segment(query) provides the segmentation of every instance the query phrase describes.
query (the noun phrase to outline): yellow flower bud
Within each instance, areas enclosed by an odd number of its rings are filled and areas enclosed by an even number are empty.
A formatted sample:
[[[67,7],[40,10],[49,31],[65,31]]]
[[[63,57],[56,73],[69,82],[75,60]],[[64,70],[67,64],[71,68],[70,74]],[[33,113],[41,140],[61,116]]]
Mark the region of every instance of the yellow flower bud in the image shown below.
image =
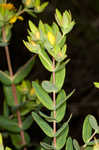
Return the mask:
[[[36,34],[35,35],[38,40],[40,39],[40,32],[36,32]]]
[[[33,87],[30,91],[30,94],[31,96],[35,94],[35,91]]]
[[[50,32],[49,31],[47,35],[49,42],[53,45],[54,45],[56,40],[55,36]]]
[[[34,46],[36,46],[36,43],[34,41],[30,41],[30,43]]]
[[[26,6],[30,5],[31,1],[32,0],[26,0],[25,4]]]

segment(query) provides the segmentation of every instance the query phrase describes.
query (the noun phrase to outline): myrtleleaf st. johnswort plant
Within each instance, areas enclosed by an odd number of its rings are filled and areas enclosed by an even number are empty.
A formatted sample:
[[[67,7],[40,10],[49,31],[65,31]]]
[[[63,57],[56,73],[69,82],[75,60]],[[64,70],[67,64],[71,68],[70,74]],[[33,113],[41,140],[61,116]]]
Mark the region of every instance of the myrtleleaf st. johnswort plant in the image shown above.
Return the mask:
[[[37,96],[41,103],[49,112],[49,114],[45,114],[45,113],[40,111],[36,112],[34,111],[32,112],[32,116],[35,121],[49,139],[47,142],[43,141],[40,143],[41,147],[41,150],[60,150],[64,148],[65,146],[65,150],[97,150],[99,149],[98,138],[96,141],[95,135],[99,133],[99,126],[95,117],[89,114],[86,116],[83,124],[82,133],[82,138],[84,142],[85,143],[81,146],[80,146],[77,140],[73,139],[69,136],[68,137],[69,129],[69,122],[71,118],[71,114],[68,120],[62,124],[61,121],[62,121],[65,114],[67,104],[67,100],[71,97],[75,90],[71,91],[71,93],[67,95],[65,91],[62,88],[62,87],[64,83],[66,72],[66,65],[69,61],[69,60],[66,53],[67,48],[66,39],[67,35],[72,29],[75,24],[75,23],[72,19],[72,17],[70,11],[65,11],[62,15],[61,13],[57,8],[56,11],[55,16],[56,22],[56,24],[54,21],[52,25],[50,25],[46,24],[41,21],[39,21],[39,23],[38,27],[31,21],[29,21],[29,26],[30,30],[28,30],[28,34],[29,34],[27,37],[28,41],[24,41],[25,46],[27,47],[29,51],[37,55],[38,55],[39,58],[42,64],[51,74],[50,78],[51,79],[42,81],[41,85],[36,82],[32,82],[32,85],[35,91],[36,96]],[[99,84],[95,82],[95,86],[99,88]],[[48,122],[52,123],[52,126],[48,124],[50,123]],[[59,123],[61,123],[61,126],[59,126]]]
[[[74,92],[74,89],[68,96],[62,88],[64,82],[66,71],[65,65],[70,61],[68,60],[66,52],[67,48],[66,39],[67,35],[72,29],[75,24],[75,23],[72,19],[71,13],[67,11],[64,12],[62,16],[61,12],[57,9],[56,8],[55,18],[57,23],[54,22],[51,26],[40,21],[38,27],[36,27],[30,20],[29,23],[30,31],[29,29],[28,32],[29,36],[27,36],[28,40],[29,41],[24,41],[25,46],[33,53],[37,54],[40,60],[43,65],[51,74],[50,79],[48,80],[44,80],[40,86],[37,82],[32,82],[33,86],[33,87],[38,98],[43,105],[45,107],[50,111],[50,115],[49,116],[40,111],[41,112],[35,113],[37,112],[32,112],[32,114],[33,118],[47,136],[53,139],[51,144],[47,143],[41,142],[42,149],[54,149],[59,150],[63,148],[66,143],[67,135],[68,137],[69,126],[68,124],[70,120],[71,116],[70,117],[65,123],[63,123],[61,127],[57,129],[59,121],[60,122],[61,122],[65,114],[66,106],[67,101],[69,98]],[[53,127],[52,127],[47,123],[52,121]],[[52,92],[52,97],[51,95]]]

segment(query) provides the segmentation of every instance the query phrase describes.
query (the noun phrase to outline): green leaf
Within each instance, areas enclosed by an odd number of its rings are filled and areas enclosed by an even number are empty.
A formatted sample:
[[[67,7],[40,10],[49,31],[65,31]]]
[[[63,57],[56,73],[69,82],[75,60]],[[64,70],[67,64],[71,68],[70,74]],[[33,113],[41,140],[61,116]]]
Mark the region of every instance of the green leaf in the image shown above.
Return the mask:
[[[35,57],[32,57],[28,62],[17,71],[13,78],[14,85],[15,84],[19,84],[30,72],[33,66],[35,61]]]
[[[13,150],[11,148],[7,147],[6,146],[5,150]]]
[[[56,8],[55,18],[59,26],[63,25],[62,24],[62,17],[61,12],[57,9]]]
[[[15,121],[11,120],[6,117],[0,116],[0,127],[9,131],[17,133],[18,132],[20,132],[21,128],[19,128],[17,123]]]
[[[53,67],[52,62],[50,58],[46,52],[42,49],[41,54],[40,52],[39,57],[43,65],[48,71],[52,72],[53,71]]]
[[[41,49],[40,45],[36,44],[37,45],[33,45],[29,40],[29,42],[23,41],[24,44],[30,52],[37,54],[39,54],[41,50]]]
[[[21,134],[10,134],[11,140],[13,144],[16,148],[17,149],[21,149],[24,145],[21,144],[22,139],[20,135]],[[25,142],[26,140],[26,145],[29,145],[30,143],[30,138],[28,134],[29,133],[24,132]]]
[[[75,139],[73,139],[73,143],[75,150],[80,150],[80,147],[78,141]]]
[[[38,33],[38,30],[34,23],[30,20],[29,21],[29,27],[32,33],[35,34],[37,31]]]
[[[43,11],[45,11],[43,10],[47,7],[48,3],[49,2],[44,2],[40,7],[39,5],[39,9],[35,9],[34,12],[39,13],[41,13]]]
[[[57,122],[60,122],[63,118],[65,114],[66,108],[66,100],[56,111],[56,118]],[[61,90],[58,95],[56,101],[56,105],[57,105],[65,99],[66,99],[66,95],[64,90]]]
[[[0,134],[0,145],[4,144],[3,143],[3,140],[1,132]]]
[[[53,107],[53,103],[51,98],[50,97],[42,88],[38,83],[34,82],[31,83],[33,83],[33,87],[35,91],[36,95],[40,101],[47,109],[51,110],[55,109]]]
[[[40,111],[39,112],[40,116],[41,116],[49,122],[52,122],[56,120],[52,117],[46,115]]]
[[[4,84],[3,89],[5,97],[5,99],[8,105],[11,106],[15,106],[14,97],[13,96],[12,87],[10,86],[5,86]],[[20,104],[21,98],[22,98],[20,93],[17,88],[16,86],[16,93],[18,101],[18,104]]]
[[[61,100],[60,103],[57,104],[55,108],[56,110],[60,108],[60,105],[61,107],[64,103],[65,102],[70,98],[75,91],[74,89],[67,97],[66,95],[66,98]]]
[[[59,71],[55,72],[55,84],[58,89],[57,93],[60,89],[61,89],[64,83],[65,77],[65,68],[64,68]],[[53,79],[53,78],[52,74],[51,77],[51,83]]]
[[[89,116],[91,115],[87,115],[85,118],[83,125],[82,135],[83,139],[83,140],[85,143],[90,142],[88,141],[91,136],[92,132],[92,128],[89,121]]]
[[[0,72],[0,80],[3,84],[7,85],[11,85],[12,84],[12,80],[9,75],[8,76],[5,72],[1,71]]]
[[[57,91],[57,87],[55,85],[48,81],[43,81],[42,84],[43,89],[48,92],[51,93],[52,92],[56,92]]]
[[[47,121],[45,121],[38,115],[34,112],[32,112],[33,119],[34,119],[39,126],[47,136],[52,137],[54,136],[53,131],[53,129],[45,122]]]
[[[99,133],[99,127],[97,121],[94,116],[90,115],[89,116],[89,122],[92,128],[97,132],[98,131]]]
[[[33,121],[32,116],[30,114],[29,117],[28,115],[24,121],[23,120],[22,126],[23,130],[26,130],[32,125]]]
[[[73,150],[73,144],[71,136],[70,138],[69,136],[66,142],[66,145],[65,150]]]
[[[99,82],[94,82],[94,86],[97,88],[99,88]]]
[[[44,149],[49,150],[54,150],[55,149],[54,146],[48,144],[43,142],[40,142],[40,144]]]
[[[62,131],[60,135],[56,137],[56,150],[61,150],[64,146],[66,142],[66,140],[69,130],[69,126],[67,125],[65,129]]]
[[[68,125],[68,121],[66,122],[59,128],[54,136],[55,137],[59,136],[64,130],[64,128],[65,130]]]
[[[10,113],[10,112],[9,108],[5,99],[4,98],[3,107],[3,115],[6,117],[8,117]]]
[[[55,70],[55,72],[57,72],[63,69],[70,60],[71,59],[67,59],[66,61],[60,64],[60,62],[57,63]]]

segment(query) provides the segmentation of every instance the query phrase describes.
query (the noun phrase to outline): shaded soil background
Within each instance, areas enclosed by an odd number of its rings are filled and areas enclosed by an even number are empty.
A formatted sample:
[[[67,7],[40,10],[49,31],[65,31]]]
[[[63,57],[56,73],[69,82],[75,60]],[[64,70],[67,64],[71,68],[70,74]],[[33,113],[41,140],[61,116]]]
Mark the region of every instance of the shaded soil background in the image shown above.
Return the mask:
[[[67,76],[65,80],[64,87],[67,93],[68,93],[74,89],[76,89],[75,94],[70,98],[68,102],[68,106],[67,110],[68,114],[72,113],[73,117],[71,122],[70,125],[70,134],[71,134],[73,138],[77,138],[79,140],[81,137],[82,124],[85,116],[90,113],[94,115],[99,121],[99,89],[97,89],[93,86],[93,82],[97,81],[98,83],[99,79],[99,0],[63,0],[49,0],[49,4],[45,11],[37,16],[37,18],[33,18],[26,14],[23,15],[24,19],[24,22],[21,22],[17,21],[17,22],[12,30],[12,36],[11,41],[9,47],[11,56],[12,64],[14,72],[28,60],[33,54],[28,51],[23,44],[22,39],[26,40],[28,24],[28,19],[32,20],[36,24],[38,24],[39,20],[40,19],[47,23],[51,24],[55,19],[54,18],[55,8],[59,8],[62,13],[65,9],[70,10],[72,15],[75,20],[76,24],[71,33],[68,35],[67,40],[68,48],[67,52],[68,56],[71,60],[67,66]],[[38,59],[37,59],[36,63],[29,77],[28,77],[31,81],[37,78],[41,80],[48,79],[49,75],[45,69],[42,66]],[[0,54],[0,69],[3,70],[7,70],[7,65],[3,48],[0,48],[1,49]],[[20,3],[20,1],[15,0],[14,2],[17,8]],[[1,99],[3,99],[3,95],[1,95]],[[2,88],[1,87],[1,91],[0,94],[2,92]],[[66,120],[67,117],[63,118]]]

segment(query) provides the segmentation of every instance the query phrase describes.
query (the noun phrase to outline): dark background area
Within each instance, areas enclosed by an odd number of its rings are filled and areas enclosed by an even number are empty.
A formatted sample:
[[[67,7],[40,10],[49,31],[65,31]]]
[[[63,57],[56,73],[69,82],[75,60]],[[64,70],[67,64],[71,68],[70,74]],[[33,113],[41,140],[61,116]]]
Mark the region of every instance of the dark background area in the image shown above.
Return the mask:
[[[99,121],[99,89],[94,88],[93,82],[99,82],[99,0],[49,0],[49,4],[48,6],[43,13],[39,14],[36,18],[34,18],[26,14],[23,15],[24,19],[24,21],[23,22],[17,21],[14,26],[12,30],[12,36],[11,41],[9,46],[12,63],[13,68],[14,72],[28,60],[33,54],[28,51],[24,45],[22,41],[23,39],[26,40],[28,25],[28,19],[32,20],[35,24],[38,24],[40,18],[43,22],[45,22],[51,24],[55,19],[54,20],[55,9],[57,8],[62,12],[66,10],[70,10],[74,20],[75,20],[76,24],[71,33],[68,35],[67,40],[68,49],[67,52],[68,56],[71,60],[67,66],[67,73],[64,85],[64,89],[66,90],[67,94],[73,90],[74,89],[76,90],[73,96],[69,99],[68,103],[68,107],[67,110],[68,114],[72,113],[73,116],[70,125],[70,134],[74,137],[78,139],[82,136],[81,135],[82,124],[85,116],[90,113],[93,114]],[[32,72],[28,78],[32,81],[32,80],[37,79],[41,80],[48,79],[49,75],[45,69],[42,66],[38,59],[37,59],[36,63],[32,71]],[[3,48],[0,48],[0,69],[3,70],[7,70],[7,65]],[[19,0],[15,0],[14,2],[17,8],[19,6],[20,2]],[[1,98],[3,97],[1,94]]]

